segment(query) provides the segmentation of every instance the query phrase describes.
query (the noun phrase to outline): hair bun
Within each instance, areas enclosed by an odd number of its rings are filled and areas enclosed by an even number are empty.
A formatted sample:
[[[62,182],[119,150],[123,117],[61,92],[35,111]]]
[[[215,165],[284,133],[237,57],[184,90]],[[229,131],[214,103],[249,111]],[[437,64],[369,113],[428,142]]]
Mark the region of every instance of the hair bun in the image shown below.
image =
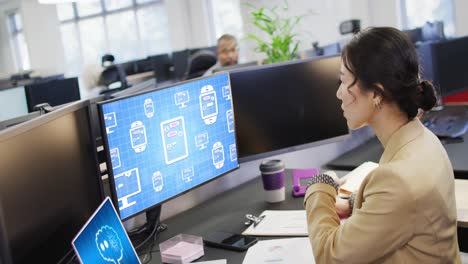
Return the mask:
[[[418,107],[424,110],[425,111],[427,111],[431,109],[435,106],[437,99],[435,93],[434,87],[430,81],[424,80],[419,84],[419,85],[421,93],[419,98]]]

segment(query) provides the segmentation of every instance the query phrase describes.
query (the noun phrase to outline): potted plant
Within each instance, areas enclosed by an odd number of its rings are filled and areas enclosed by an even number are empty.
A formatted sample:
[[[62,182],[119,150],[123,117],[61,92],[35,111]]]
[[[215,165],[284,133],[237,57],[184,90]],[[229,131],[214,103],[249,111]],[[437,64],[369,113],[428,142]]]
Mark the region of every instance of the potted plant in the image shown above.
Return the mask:
[[[253,34],[248,34],[247,38],[254,40],[257,44],[256,51],[266,54],[267,57],[265,63],[272,63],[292,60],[296,58],[300,41],[296,39],[297,35],[294,30],[304,16],[282,17],[277,13],[278,6],[268,9],[262,7],[258,8],[254,5],[250,3],[246,3],[246,5],[253,9],[250,21],[254,26],[267,34],[268,38],[267,40],[263,40],[259,37]],[[283,11],[287,11],[288,7],[287,1],[282,7]]]

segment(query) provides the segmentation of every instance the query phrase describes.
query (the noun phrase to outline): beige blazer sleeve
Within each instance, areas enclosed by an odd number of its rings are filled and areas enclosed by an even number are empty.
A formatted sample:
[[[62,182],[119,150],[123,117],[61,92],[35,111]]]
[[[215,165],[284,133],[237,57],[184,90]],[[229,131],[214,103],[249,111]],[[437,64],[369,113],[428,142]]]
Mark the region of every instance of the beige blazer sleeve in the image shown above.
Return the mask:
[[[415,221],[415,210],[409,188],[396,173],[384,165],[371,172],[361,186],[362,194],[362,207],[353,211],[353,215],[341,225],[335,210],[335,202],[336,192],[332,187],[325,184],[316,184],[309,187],[304,200],[307,216],[309,235],[314,255],[317,263],[371,263],[383,258],[402,247],[411,237],[413,232],[411,223]]]

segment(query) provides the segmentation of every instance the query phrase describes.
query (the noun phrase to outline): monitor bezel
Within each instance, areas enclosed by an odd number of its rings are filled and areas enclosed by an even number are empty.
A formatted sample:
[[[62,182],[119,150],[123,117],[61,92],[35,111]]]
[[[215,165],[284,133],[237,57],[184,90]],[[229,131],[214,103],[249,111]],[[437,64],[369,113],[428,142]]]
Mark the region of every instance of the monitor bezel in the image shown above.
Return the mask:
[[[238,152],[236,152],[237,160],[237,166],[234,168],[208,180],[166,199],[152,205],[139,211],[122,218],[119,206],[115,183],[115,176],[112,168],[110,152],[108,139],[106,131],[105,122],[103,112],[103,106],[106,104],[145,94],[167,89],[184,84],[198,81],[204,79],[212,78],[221,75],[227,75],[229,85],[232,90],[229,72],[221,72],[209,76],[196,78],[172,84],[162,87],[157,87],[153,89],[137,92],[137,93],[107,100],[106,101],[98,102],[99,117],[103,142],[103,145],[106,158],[106,164],[110,188],[111,197],[115,207],[121,220],[124,221],[137,215],[153,209],[158,206],[161,206],[165,203],[191,191],[209,183],[227,174],[240,168],[240,162]],[[234,139],[237,147],[238,141],[236,133],[234,133]],[[234,125],[236,123],[236,119],[234,111],[233,112]],[[231,107],[234,107],[233,99],[231,96]]]

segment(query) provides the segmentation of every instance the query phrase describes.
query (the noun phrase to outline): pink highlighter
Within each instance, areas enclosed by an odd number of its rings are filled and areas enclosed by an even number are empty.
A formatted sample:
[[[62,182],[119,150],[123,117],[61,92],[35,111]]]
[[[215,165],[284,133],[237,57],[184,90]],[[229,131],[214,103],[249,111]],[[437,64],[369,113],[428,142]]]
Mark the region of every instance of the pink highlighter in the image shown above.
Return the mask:
[[[301,185],[301,181],[305,182],[305,180],[313,177],[314,176],[319,174],[319,169],[315,168],[310,168],[312,169],[294,169],[292,172],[293,185],[292,194],[295,198],[296,197],[304,196],[307,188],[307,184],[305,183]]]

